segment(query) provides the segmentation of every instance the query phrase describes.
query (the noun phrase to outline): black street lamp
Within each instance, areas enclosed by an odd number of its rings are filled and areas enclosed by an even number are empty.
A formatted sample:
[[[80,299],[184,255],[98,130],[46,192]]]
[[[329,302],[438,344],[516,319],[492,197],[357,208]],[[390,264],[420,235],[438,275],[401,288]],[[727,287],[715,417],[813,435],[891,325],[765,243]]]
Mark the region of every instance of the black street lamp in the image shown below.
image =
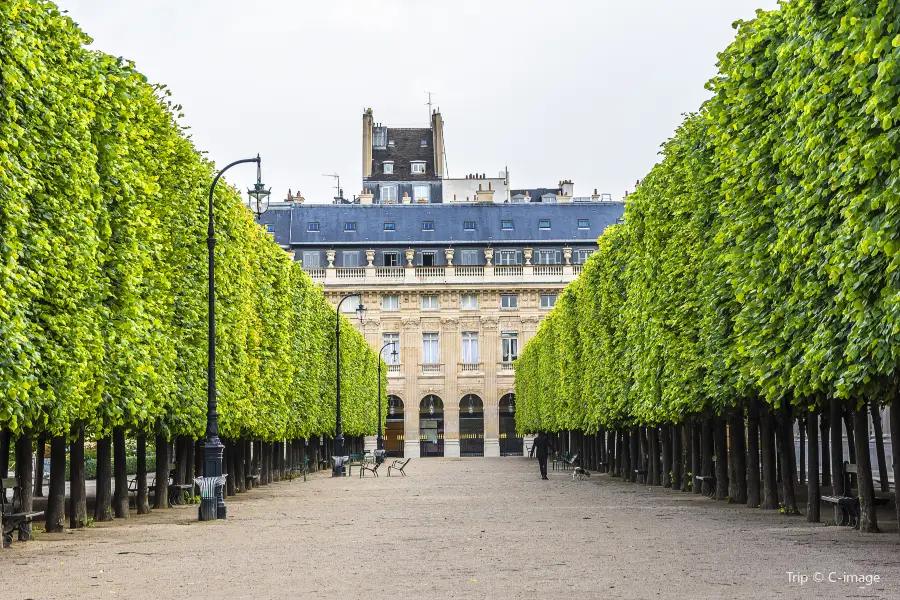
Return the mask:
[[[345,454],[345,446],[342,431],[340,385],[341,380],[340,373],[341,356],[340,349],[340,308],[344,301],[350,298],[358,297],[358,306],[356,310],[360,322],[362,322],[365,310],[360,292],[357,292],[343,296],[336,307],[336,436],[334,440],[333,453],[333,477],[337,477],[346,475],[344,462]]]
[[[383,441],[382,432],[381,401],[381,388],[380,384],[381,378],[381,356],[387,346],[392,346],[391,358],[396,359],[398,355],[396,348],[397,341],[391,341],[383,345],[379,353],[378,368],[378,376],[377,380],[378,390],[378,428],[376,449],[380,451],[384,449],[384,445]]]
[[[208,331],[208,365],[207,416],[206,439],[204,445],[203,478],[220,478],[223,474],[223,455],[224,447],[218,436],[218,416],[217,409],[215,352],[216,348],[215,329],[215,306],[214,249],[216,240],[214,233],[214,191],[218,181],[227,170],[236,165],[246,163],[257,163],[257,182],[252,190],[248,190],[251,210],[258,216],[267,210],[270,190],[265,189],[261,181],[261,160],[259,155],[254,158],[238,160],[226,166],[215,177],[210,188],[208,210]],[[226,519],[227,514],[223,496],[223,487],[220,483],[216,488],[216,515],[204,514],[202,506],[199,512],[199,520]]]

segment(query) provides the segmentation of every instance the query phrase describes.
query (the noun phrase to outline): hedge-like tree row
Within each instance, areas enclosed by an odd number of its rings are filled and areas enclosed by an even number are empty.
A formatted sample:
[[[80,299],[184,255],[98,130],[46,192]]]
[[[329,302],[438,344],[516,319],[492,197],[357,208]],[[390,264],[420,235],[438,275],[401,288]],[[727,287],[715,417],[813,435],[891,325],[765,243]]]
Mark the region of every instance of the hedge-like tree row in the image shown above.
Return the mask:
[[[215,170],[176,121],[180,107],[171,105],[165,87],[151,84],[129,62],[87,48],[90,39],[53,4],[44,0],[0,0],[0,429],[0,465],[4,475],[13,438],[19,463],[30,465],[34,439],[51,440],[51,495],[47,523],[50,531],[63,527],[62,499],[67,442],[72,441],[73,527],[86,521],[83,476],[84,437],[98,441],[98,520],[110,516],[109,471],[112,438],[124,453],[124,437],[137,437],[143,453],[147,436],[157,439],[157,455],[174,438],[185,455],[205,432],[207,357],[207,197]],[[216,192],[217,378],[221,436],[243,451],[246,439],[273,442],[333,434],[335,419],[334,319],[339,317],[310,278],[253,220],[237,190],[220,183]],[[349,323],[342,330],[342,401],[345,434],[356,437],[376,431],[376,391],[387,384],[375,377],[378,355]],[[116,514],[128,513],[124,486],[117,485]],[[164,478],[168,460],[155,461]],[[147,508],[146,488],[137,509]]]
[[[836,495],[850,494],[843,481],[842,422],[850,442],[849,459],[857,464],[862,531],[877,531],[869,450],[869,412],[879,443],[877,461],[882,492],[888,487],[878,407],[896,405],[900,378],[900,21],[899,3],[874,0],[793,0],[739,24],[735,41],[719,56],[719,73],[707,86],[714,96],[684,122],[662,149],[662,158],[627,201],[624,222],[606,230],[580,278],[568,287],[516,364],[517,420],[519,431],[609,432],[608,439],[588,438],[611,468],[633,478],[647,472],[650,481],[690,485],[698,474],[716,478],[717,497],[796,513],[793,422],[801,422],[800,436],[809,436],[809,520],[819,520],[820,485],[831,485]],[[895,470],[900,468],[900,410],[891,410]]]

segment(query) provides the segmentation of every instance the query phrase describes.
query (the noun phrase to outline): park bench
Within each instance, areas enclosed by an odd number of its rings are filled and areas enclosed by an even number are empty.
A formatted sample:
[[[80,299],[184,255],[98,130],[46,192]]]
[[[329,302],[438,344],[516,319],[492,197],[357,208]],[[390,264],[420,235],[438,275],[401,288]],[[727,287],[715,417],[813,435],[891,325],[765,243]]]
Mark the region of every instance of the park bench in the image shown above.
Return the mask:
[[[400,460],[394,460],[392,464],[388,468],[388,476],[390,476],[392,469],[400,472],[402,476],[405,476],[405,468],[408,464],[412,458],[408,458],[404,461]]]
[[[16,494],[18,489],[20,491],[15,479],[0,479],[0,487],[2,487],[2,497],[0,497],[0,529],[2,529],[2,545],[4,548],[11,545],[13,532],[19,531],[20,537],[24,532],[24,527],[32,522],[36,519],[44,515],[44,511],[24,511],[21,505],[22,499],[21,493]],[[13,486],[13,503],[6,502],[6,490],[7,482],[12,482]],[[18,513],[15,500],[18,496],[19,502]],[[7,512],[6,504],[9,504],[11,512]]]
[[[714,498],[716,493],[716,476],[705,476],[699,475],[694,478],[702,488],[702,483],[707,483],[709,486],[709,493],[707,496],[710,498]]]
[[[352,475],[352,470],[354,466],[362,468],[365,463],[365,459],[364,454],[358,453],[353,453],[349,455],[349,460],[347,463],[348,471],[347,475]]]
[[[363,478],[366,471],[368,471],[378,477],[378,469],[384,461],[364,461],[360,468],[360,478]]]
[[[827,496],[822,496],[822,501],[834,505],[835,521],[838,525],[856,528],[858,526],[860,514],[860,508],[859,497],[850,494],[853,477],[857,475],[857,465],[847,462],[843,462],[843,474],[842,474],[846,495],[839,496],[835,495]],[[890,501],[890,497],[880,496],[875,496],[875,506],[885,505]]]
[[[641,479],[637,482],[640,483],[647,483],[647,477],[648,471],[645,469],[635,469],[635,473],[637,477]]]
[[[254,487],[258,487],[260,480],[260,475],[258,471],[245,475],[246,488]]]
[[[561,468],[563,470],[567,470],[572,467],[576,466],[579,459],[579,454],[570,455],[567,451],[562,453],[557,453],[553,459],[553,470],[557,470],[557,468]]]
[[[309,457],[305,456],[303,461],[296,463],[294,467],[292,467],[291,472],[291,476],[293,477],[295,473],[302,474],[304,482],[306,481],[309,473]]]

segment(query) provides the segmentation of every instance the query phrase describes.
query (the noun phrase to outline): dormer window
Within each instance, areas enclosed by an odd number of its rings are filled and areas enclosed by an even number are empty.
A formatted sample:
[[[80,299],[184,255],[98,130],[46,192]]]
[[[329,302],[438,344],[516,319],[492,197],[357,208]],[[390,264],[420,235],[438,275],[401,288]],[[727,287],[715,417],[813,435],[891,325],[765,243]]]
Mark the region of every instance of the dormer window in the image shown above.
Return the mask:
[[[387,161],[383,163],[383,173],[386,175],[393,174],[393,169],[394,165],[392,161]]]
[[[386,144],[387,128],[385,127],[373,127],[373,147],[377,149],[384,149]]]
[[[393,147],[395,146],[395,141],[393,140],[389,140],[387,144],[387,146],[392,148]]]
[[[427,140],[422,139],[420,143],[420,147],[424,148],[428,146],[428,144]]]
[[[411,164],[411,172],[414,174],[425,174],[426,170],[424,161],[412,161]]]

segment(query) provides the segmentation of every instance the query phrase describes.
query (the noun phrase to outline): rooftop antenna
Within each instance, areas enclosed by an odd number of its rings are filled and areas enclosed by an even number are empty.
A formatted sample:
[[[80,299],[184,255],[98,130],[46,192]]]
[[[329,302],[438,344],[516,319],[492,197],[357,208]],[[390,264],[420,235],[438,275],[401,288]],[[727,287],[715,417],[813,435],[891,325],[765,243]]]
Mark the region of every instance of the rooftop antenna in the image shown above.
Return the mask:
[[[338,195],[334,197],[335,203],[340,205],[343,201],[343,195],[342,190],[340,184],[340,175],[336,172],[332,174],[323,174],[322,176],[335,178],[336,183],[335,188],[338,192]]]
[[[426,103],[429,109],[428,111],[429,119],[429,123],[431,118],[432,112],[432,97],[433,93],[428,91],[423,92],[428,95],[428,99],[427,103]]]

